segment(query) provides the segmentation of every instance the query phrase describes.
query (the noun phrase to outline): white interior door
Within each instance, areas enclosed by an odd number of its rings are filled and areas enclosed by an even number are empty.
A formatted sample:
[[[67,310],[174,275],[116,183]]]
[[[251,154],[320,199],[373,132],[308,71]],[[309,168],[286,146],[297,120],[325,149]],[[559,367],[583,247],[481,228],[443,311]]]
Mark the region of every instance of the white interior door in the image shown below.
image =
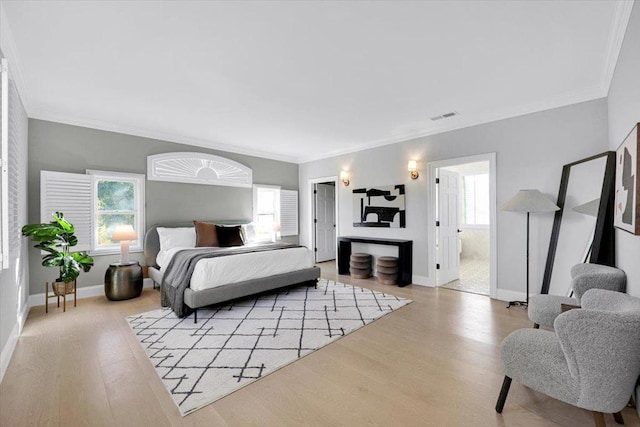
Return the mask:
[[[336,259],[336,239],[335,216],[335,185],[320,183],[315,185],[315,217],[316,255],[316,262],[321,262]]]
[[[459,190],[459,174],[455,172],[439,169],[438,199],[437,238],[437,262],[440,268],[437,271],[437,286],[459,279],[459,242],[458,238],[459,220],[458,208]]]

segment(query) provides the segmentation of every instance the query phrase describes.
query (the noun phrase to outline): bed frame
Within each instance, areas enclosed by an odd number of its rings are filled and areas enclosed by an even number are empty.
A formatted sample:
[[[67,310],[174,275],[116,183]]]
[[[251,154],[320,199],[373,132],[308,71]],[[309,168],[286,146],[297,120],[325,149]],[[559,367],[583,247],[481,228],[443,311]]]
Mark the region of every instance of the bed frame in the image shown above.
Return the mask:
[[[210,305],[225,302],[239,298],[294,285],[311,285],[315,286],[320,276],[320,268],[314,266],[287,273],[260,278],[234,283],[199,291],[194,291],[190,288],[185,289],[184,301],[187,306],[194,310],[194,322],[197,323],[197,309]],[[155,284],[161,284],[163,274],[156,263],[156,258],[160,249],[159,238],[156,227],[186,227],[193,226],[193,222],[158,223],[150,227],[145,234],[144,243],[144,255],[146,264],[149,268],[149,274]],[[214,220],[208,221],[219,225],[234,225],[247,223],[247,221],[229,220]]]

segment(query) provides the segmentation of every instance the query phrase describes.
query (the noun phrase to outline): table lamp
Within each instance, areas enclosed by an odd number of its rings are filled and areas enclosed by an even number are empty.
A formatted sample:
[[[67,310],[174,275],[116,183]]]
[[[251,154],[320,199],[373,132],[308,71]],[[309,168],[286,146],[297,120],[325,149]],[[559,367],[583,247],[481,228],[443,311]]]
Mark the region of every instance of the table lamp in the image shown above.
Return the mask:
[[[118,225],[113,233],[112,237],[112,241],[116,242],[120,240],[121,248],[121,264],[129,264],[128,254],[129,256],[129,242],[133,240],[137,240],[137,235],[135,231],[131,225]]]

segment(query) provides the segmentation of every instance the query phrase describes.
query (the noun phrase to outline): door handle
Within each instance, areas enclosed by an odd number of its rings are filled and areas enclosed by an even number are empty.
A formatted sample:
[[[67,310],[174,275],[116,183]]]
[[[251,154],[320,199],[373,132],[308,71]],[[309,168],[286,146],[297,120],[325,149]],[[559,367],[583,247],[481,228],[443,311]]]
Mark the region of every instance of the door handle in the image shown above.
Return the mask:
[[[461,229],[457,229],[457,232],[460,233],[464,230]]]

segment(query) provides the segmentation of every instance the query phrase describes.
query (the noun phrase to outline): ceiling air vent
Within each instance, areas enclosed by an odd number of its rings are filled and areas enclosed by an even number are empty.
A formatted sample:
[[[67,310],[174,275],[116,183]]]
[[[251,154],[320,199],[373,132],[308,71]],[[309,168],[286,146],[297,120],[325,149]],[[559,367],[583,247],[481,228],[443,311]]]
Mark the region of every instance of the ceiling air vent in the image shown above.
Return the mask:
[[[459,113],[455,111],[447,113],[437,116],[433,117],[429,120],[436,121],[443,119],[448,118],[455,116],[460,114]]]

